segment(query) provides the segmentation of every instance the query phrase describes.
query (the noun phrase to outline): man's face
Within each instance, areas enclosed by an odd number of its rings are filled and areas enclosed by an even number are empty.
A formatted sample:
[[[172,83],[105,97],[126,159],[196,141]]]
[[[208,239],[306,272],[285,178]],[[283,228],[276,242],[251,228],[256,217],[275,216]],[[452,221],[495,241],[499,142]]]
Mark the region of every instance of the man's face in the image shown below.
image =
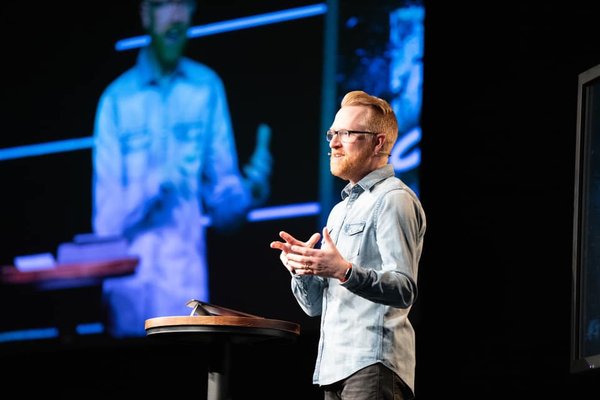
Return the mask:
[[[150,35],[152,40],[152,45],[156,52],[158,60],[164,67],[171,68],[175,66],[179,59],[183,54],[187,41],[187,31],[191,23],[192,16],[195,6],[194,0],[145,0],[142,9],[142,18],[144,26]]]
[[[338,133],[332,139],[330,143],[331,152],[330,161],[330,170],[333,175],[345,180],[350,181],[353,185],[374,169],[372,165],[374,144],[372,135],[357,134],[352,137],[353,143],[345,143]],[[341,108],[337,113],[331,128],[336,131],[342,129],[362,131],[368,130],[365,124],[368,108],[360,106],[347,106]]]

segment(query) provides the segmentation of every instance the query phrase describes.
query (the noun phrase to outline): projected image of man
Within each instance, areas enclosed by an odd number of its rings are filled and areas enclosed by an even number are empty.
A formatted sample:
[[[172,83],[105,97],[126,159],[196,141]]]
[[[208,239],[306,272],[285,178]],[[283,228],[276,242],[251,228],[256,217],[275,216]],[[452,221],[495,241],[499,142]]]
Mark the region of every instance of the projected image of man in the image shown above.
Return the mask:
[[[187,33],[197,4],[192,0],[143,0],[140,7],[142,25],[151,39],[151,43],[139,51],[136,64],[107,86],[99,101],[95,121],[93,164],[94,170],[93,223],[95,234],[102,236],[125,236],[128,240],[130,254],[140,256],[140,263],[134,275],[106,280],[103,289],[109,332],[118,337],[145,335],[144,323],[147,318],[184,314],[188,299],[210,300],[205,242],[207,216],[215,228],[229,230],[237,229],[244,221],[248,210],[263,203],[269,195],[272,158],[268,148],[270,128],[260,124],[257,133],[257,147],[241,173],[239,168],[234,137],[224,85],[217,73],[207,66],[183,55],[188,41]]]

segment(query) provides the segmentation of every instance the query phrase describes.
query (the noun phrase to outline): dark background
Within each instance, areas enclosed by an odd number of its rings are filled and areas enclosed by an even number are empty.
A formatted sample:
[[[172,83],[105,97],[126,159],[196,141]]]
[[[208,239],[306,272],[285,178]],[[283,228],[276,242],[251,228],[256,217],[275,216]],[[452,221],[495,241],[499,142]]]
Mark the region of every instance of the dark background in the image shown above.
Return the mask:
[[[600,62],[597,17],[585,1],[559,2],[460,2],[426,1],[426,21],[421,188],[421,198],[428,216],[428,230],[419,275],[420,298],[411,315],[417,332],[417,398],[555,398],[584,399],[600,390],[598,374],[570,374],[571,270],[577,75]],[[164,390],[175,396],[203,397],[205,390],[205,354],[201,348],[144,341],[107,346],[103,344],[54,348],[28,346],[1,356],[3,365],[10,375],[2,377],[4,387],[15,387],[23,393],[50,393],[59,397],[130,396],[142,397]],[[309,321],[296,343],[284,345],[256,345],[235,349],[233,386],[234,398],[321,399],[320,391],[310,384],[316,351],[317,331]],[[256,293],[272,302],[291,302],[289,292],[277,281],[271,290]],[[73,17],[74,32],[94,28],[95,21],[90,13],[87,20]],[[303,185],[302,175],[289,171],[290,177]],[[306,320],[290,314],[288,320]],[[314,226],[295,227],[312,231]]]

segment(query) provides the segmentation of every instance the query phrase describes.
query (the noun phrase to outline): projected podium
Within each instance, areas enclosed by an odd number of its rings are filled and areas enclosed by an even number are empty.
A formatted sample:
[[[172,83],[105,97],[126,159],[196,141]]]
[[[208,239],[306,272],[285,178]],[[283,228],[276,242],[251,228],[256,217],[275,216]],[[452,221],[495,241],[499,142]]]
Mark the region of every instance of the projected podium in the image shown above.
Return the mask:
[[[225,308],[212,305],[195,300],[191,300],[186,304],[193,309],[191,316],[170,316],[153,318],[146,320],[145,325],[147,336],[202,345],[206,345],[212,350],[209,354],[208,367],[208,400],[224,400],[229,399],[229,387],[232,346],[254,343],[264,341],[293,341],[300,333],[300,325],[291,322],[269,319]]]
[[[137,257],[125,257],[114,259],[64,264],[48,269],[28,271],[24,272],[19,270],[14,266],[3,266],[0,270],[0,283],[4,285],[19,285],[23,286],[28,285],[41,290],[51,290],[85,286],[100,285],[105,278],[122,276],[132,274],[138,266],[139,260]]]
[[[66,342],[77,336],[76,327],[81,324],[98,322],[102,317],[102,309],[101,298],[102,284],[105,279],[130,275],[134,273],[139,263],[138,257],[124,257],[122,258],[64,264],[60,264],[53,268],[40,270],[21,271],[12,265],[0,266],[0,314],[3,318],[0,322],[0,331],[30,330],[36,328],[57,327],[59,337]]]

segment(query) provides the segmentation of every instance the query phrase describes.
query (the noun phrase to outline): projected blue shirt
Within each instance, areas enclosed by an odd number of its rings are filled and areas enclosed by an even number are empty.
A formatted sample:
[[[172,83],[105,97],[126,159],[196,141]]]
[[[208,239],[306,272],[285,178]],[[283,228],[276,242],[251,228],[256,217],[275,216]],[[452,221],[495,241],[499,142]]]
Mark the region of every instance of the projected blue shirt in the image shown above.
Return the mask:
[[[396,372],[410,387],[414,388],[415,350],[415,334],[408,315],[417,295],[417,274],[426,226],[425,214],[414,192],[395,176],[392,164],[374,171],[353,186],[347,185],[342,192],[343,200],[334,207],[328,218],[327,227],[339,251],[353,266],[351,276],[344,284],[336,279],[296,275],[292,278],[292,290],[302,309],[310,316],[321,315],[321,334],[313,379],[313,383],[324,385],[333,383],[345,378],[364,367],[380,362]]]
[[[207,301],[209,296],[208,278],[205,253],[205,214],[209,214],[214,225],[226,225],[242,219],[251,201],[251,196],[240,174],[225,91],[222,82],[215,72],[204,65],[184,57],[175,72],[170,76],[161,78],[151,52],[142,48],[136,64],[109,85],[99,101],[95,125],[94,172],[94,199],[93,222],[95,233],[102,236],[123,235],[129,239],[131,254],[140,256],[141,262],[133,276],[112,279],[105,281],[104,292],[111,315],[112,333],[117,336],[145,335],[144,321],[152,317],[187,314],[185,303],[192,298]]]

